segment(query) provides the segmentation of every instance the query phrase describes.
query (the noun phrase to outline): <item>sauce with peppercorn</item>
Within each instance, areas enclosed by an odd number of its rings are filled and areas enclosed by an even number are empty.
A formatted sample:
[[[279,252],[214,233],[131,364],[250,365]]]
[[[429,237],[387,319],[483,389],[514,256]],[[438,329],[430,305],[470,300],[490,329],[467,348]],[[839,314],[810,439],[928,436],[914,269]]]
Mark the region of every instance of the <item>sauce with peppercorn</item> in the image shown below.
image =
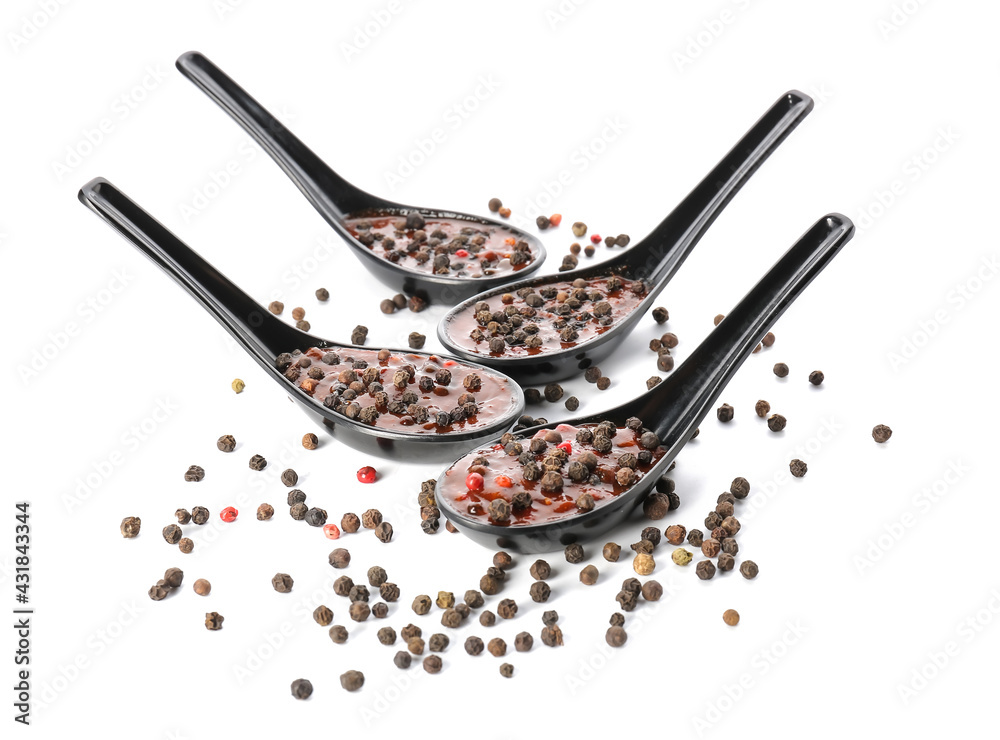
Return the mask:
[[[452,277],[477,278],[514,274],[534,262],[536,256],[528,242],[506,227],[459,219],[437,218],[425,220],[418,212],[406,216],[378,215],[348,219],[343,223],[353,237],[375,254],[398,266],[418,272]]]
[[[539,289],[523,288],[516,293],[496,294],[474,304],[448,318],[445,328],[451,342],[465,351],[494,357],[535,356],[576,347],[601,335],[638,307],[646,296],[646,285],[640,281],[631,281],[615,276],[547,283]]]
[[[546,523],[578,515],[605,505],[635,485],[662,458],[666,451],[653,433],[643,430],[637,419],[630,426],[618,427],[606,422],[581,426],[560,425],[550,430],[541,430],[530,439],[518,439],[512,434],[504,435],[500,443],[471,453],[452,465],[438,483],[436,494],[447,499],[455,509],[471,519],[498,526],[517,526]]]
[[[279,356],[276,365],[295,386],[335,412],[375,427],[415,433],[436,434],[472,430],[490,425],[509,412],[515,401],[508,377],[434,356],[347,347],[331,349],[313,347],[304,352],[289,353]]]

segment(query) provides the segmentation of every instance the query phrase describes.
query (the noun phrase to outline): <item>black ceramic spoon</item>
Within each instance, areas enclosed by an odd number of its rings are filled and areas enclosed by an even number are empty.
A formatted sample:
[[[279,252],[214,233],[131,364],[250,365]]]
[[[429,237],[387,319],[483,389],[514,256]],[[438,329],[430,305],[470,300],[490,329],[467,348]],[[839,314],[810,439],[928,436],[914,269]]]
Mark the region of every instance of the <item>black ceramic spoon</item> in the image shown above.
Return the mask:
[[[571,376],[607,357],[634,328],[723,209],[757,169],[813,108],[812,98],[791,90],[777,101],[724,158],[654,230],[640,242],[615,258],[594,266],[514,282],[470,298],[451,310],[439,324],[438,335],[443,344],[455,355],[496,368],[524,382],[540,384]],[[629,280],[644,279],[650,288],[639,304],[600,335],[567,348],[536,354],[490,354],[487,339],[476,345],[467,336],[475,325],[474,308],[476,303],[524,288],[540,289],[549,284],[617,275]]]
[[[420,296],[431,301],[451,305],[469,296],[535,272],[545,259],[545,249],[537,238],[511,226],[472,215],[443,210],[421,208],[399,204],[370,194],[354,186],[335,172],[279,121],[218,67],[199,52],[188,52],[177,58],[176,65],[181,73],[226,111],[272,158],[298,187],[317,211],[345,240],[366,267],[380,280],[399,291]],[[470,226],[485,225],[530,245],[535,260],[516,272],[478,278],[439,275],[399,266],[383,258],[355,239],[343,221],[350,217],[370,217],[380,213],[402,216],[417,211],[426,219],[455,219],[469,222]]]
[[[465,468],[449,468],[438,479],[437,507],[462,532],[485,546],[528,552],[549,552],[576,541],[594,539],[621,522],[641,503],[715,403],[726,385],[776,320],[853,236],[854,227],[850,220],[840,214],[829,214],[817,222],[800,238],[685,361],[667,379],[634,400],[607,411],[562,422],[574,426],[609,420],[622,427],[629,417],[637,417],[658,436],[667,452],[633,487],[587,513],[575,513],[564,519],[538,524],[499,526],[468,516],[442,493],[448,473],[465,478]],[[542,429],[555,428],[555,423],[525,429],[517,435],[526,440]],[[476,449],[490,449],[489,443]]]
[[[492,375],[508,393],[509,407],[496,409],[494,422],[473,430],[436,433],[416,427],[414,432],[380,428],[350,419],[324,406],[284,377],[275,364],[276,355],[298,349],[304,351],[312,347],[372,352],[371,348],[333,342],[308,334],[286,324],[260,305],[113,185],[103,178],[96,178],[80,188],[79,199],[180,284],[212,314],[235,339],[300,406],[338,439],[354,447],[397,459],[425,460],[431,457],[451,459],[483,439],[494,437],[511,427],[523,409],[523,395],[518,385],[510,379],[490,369],[459,361],[459,365]],[[393,354],[405,354],[428,358],[432,355],[409,350],[392,350]]]

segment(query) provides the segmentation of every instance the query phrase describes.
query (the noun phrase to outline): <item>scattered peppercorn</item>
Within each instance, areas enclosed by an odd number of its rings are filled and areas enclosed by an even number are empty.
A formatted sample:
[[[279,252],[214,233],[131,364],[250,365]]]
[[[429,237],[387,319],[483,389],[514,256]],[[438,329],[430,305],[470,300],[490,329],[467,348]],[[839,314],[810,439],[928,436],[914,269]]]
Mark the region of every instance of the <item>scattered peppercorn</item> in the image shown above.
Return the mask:
[[[182,531],[180,527],[175,524],[170,524],[163,528],[162,535],[165,541],[169,544],[173,545],[178,543],[182,536]]]
[[[725,403],[717,409],[717,417],[720,422],[726,423],[730,421],[734,418],[734,408],[730,405]]]
[[[342,644],[346,642],[349,634],[345,627],[341,625],[335,625],[330,628],[328,633],[331,640],[336,644]]]
[[[638,552],[633,561],[633,567],[636,573],[643,576],[651,574],[655,568],[655,561],[651,554],[640,552]]]
[[[125,538],[135,538],[139,534],[141,526],[141,521],[140,517],[128,516],[122,519],[120,526],[121,535]]]
[[[735,609],[729,609],[724,612],[723,617],[724,623],[730,626],[735,626],[739,623],[740,619],[740,615]]]
[[[565,559],[572,564],[576,564],[585,559],[585,555],[583,547],[577,543],[572,543],[574,544],[567,545],[564,551]]]
[[[765,400],[758,400],[755,405],[755,412],[758,417],[762,418],[766,418],[771,408],[769,403]]]
[[[694,559],[692,555],[687,549],[679,548],[672,553],[671,558],[674,563],[681,566],[686,566]]]
[[[789,368],[787,364],[783,363],[778,363],[774,365],[773,370],[774,374],[779,378],[785,378],[789,373]]]
[[[696,567],[696,574],[699,579],[704,580],[709,580],[714,577],[716,570],[715,565],[709,560],[703,560],[698,563]]]
[[[756,563],[751,560],[744,560],[740,566],[740,573],[747,579],[753,579],[758,575],[759,569]]]
[[[191,521],[197,525],[203,525],[208,521],[210,514],[207,508],[202,506],[194,506],[191,511],[192,518]]]
[[[790,471],[793,476],[799,478],[803,477],[807,471],[807,465],[804,461],[797,459],[793,459],[789,464]]]
[[[817,386],[821,385],[823,382],[825,377],[823,372],[818,370],[812,371],[809,375],[809,381],[812,385]]]
[[[787,419],[783,416],[779,414],[774,414],[768,417],[767,424],[769,429],[774,433],[781,432],[786,427]]]
[[[872,437],[876,443],[882,444],[889,440],[892,435],[892,431],[888,426],[881,424],[874,426],[872,433]]]
[[[205,628],[211,631],[216,631],[222,629],[222,624],[225,618],[217,612],[210,612],[205,614]]]
[[[622,647],[627,642],[627,634],[623,627],[617,625],[613,625],[606,631],[606,641],[608,645],[614,648]]]
[[[272,301],[268,307],[269,311],[276,315],[280,315],[284,309],[284,304],[279,301]]]
[[[580,572],[580,581],[585,585],[593,585],[597,582],[599,575],[598,569],[593,565],[588,565]]]
[[[599,390],[603,391],[610,387],[611,379],[607,377],[603,376],[596,381],[596,385]]]
[[[341,687],[348,691],[355,691],[361,688],[364,684],[365,679],[362,672],[354,670],[349,670],[340,676]]]
[[[238,378],[232,381],[231,386],[232,390],[237,394],[242,393],[245,388],[245,382]]]
[[[195,593],[201,596],[206,596],[210,594],[212,588],[210,582],[205,579],[197,579],[192,586]]]
[[[506,654],[506,642],[501,638],[497,637],[490,640],[487,648],[491,655],[497,657],[501,657]]]
[[[621,548],[617,543],[609,542],[604,545],[602,552],[604,558],[609,562],[617,562],[620,556]]]
[[[189,538],[183,538],[178,542],[178,546],[181,552],[185,554],[188,554],[192,552],[194,548],[194,542]]]

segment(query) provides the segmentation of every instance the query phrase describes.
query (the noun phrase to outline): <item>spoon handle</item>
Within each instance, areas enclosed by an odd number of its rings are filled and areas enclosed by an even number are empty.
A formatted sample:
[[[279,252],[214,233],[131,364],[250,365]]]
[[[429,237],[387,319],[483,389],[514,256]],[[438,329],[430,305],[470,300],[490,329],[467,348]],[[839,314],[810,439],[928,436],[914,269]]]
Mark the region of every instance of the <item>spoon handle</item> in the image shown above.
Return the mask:
[[[854,225],[847,217],[833,212],[820,219],[796,242],[671,376],[640,398],[638,418],[657,419],[654,430],[673,452],[685,443],[716,401],[723,389],[777,319],[854,235]]]
[[[161,268],[201,303],[246,350],[265,366],[273,368],[273,360],[278,353],[300,346],[305,335],[281,322],[154,218],[104,178],[95,178],[81,188],[78,196],[81,202],[97,214]]]
[[[660,286],[666,284],[729,202],[768,157],[813,109],[813,100],[803,93],[793,90],[780,97],[717,165],[640,244],[628,252],[627,260],[634,274]]]
[[[366,208],[395,205],[369,194],[353,185],[337,174],[276,118],[225,73],[202,54],[192,51],[181,55],[176,62],[177,69],[229,114],[275,161],[329,224],[337,226],[347,214]]]

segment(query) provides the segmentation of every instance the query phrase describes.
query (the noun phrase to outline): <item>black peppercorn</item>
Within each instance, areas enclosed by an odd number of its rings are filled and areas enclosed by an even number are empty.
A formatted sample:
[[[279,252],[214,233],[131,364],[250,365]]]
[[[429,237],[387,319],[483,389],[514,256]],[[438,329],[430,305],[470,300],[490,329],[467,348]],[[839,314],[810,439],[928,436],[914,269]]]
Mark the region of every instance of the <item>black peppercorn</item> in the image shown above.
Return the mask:
[[[564,551],[565,559],[572,564],[576,564],[585,559],[585,554],[582,546],[576,542],[567,546]]]
[[[474,636],[470,636],[465,641],[464,646],[465,650],[469,655],[476,656],[481,654],[484,650],[485,646],[481,638]]]
[[[544,580],[549,578],[551,574],[551,568],[547,561],[539,559],[534,562],[529,568],[529,572],[532,577],[537,580]]]
[[[607,644],[612,647],[617,648],[623,646],[627,640],[627,634],[622,626],[612,626],[607,630],[606,637]]]

